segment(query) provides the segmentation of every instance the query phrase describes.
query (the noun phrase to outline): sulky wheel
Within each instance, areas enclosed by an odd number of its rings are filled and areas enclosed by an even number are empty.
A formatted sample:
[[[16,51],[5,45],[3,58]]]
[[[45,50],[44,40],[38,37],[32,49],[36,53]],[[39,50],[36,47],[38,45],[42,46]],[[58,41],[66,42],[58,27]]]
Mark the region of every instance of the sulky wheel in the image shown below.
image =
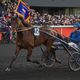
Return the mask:
[[[76,71],[80,70],[80,54],[78,52],[74,52],[70,57],[69,55],[69,66],[71,70]]]

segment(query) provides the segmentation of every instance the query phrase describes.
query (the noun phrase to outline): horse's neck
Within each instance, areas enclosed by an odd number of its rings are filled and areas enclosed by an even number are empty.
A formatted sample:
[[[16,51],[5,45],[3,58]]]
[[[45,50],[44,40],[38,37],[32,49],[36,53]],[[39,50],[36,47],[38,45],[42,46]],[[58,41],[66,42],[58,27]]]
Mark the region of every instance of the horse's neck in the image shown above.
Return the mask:
[[[19,19],[18,20],[18,24],[19,28],[23,28],[25,26],[21,23],[23,22]]]
[[[20,26],[28,27],[32,27],[32,25],[30,23],[26,22],[22,19],[17,20],[20,21],[17,23],[20,23]]]
[[[31,27],[33,26],[29,23],[22,21],[22,24],[26,27]]]
[[[32,27],[33,25],[29,22],[25,22],[23,18],[19,17],[16,19],[19,27]]]
[[[23,29],[24,25],[22,23],[22,21],[19,25],[20,29],[22,27]]]

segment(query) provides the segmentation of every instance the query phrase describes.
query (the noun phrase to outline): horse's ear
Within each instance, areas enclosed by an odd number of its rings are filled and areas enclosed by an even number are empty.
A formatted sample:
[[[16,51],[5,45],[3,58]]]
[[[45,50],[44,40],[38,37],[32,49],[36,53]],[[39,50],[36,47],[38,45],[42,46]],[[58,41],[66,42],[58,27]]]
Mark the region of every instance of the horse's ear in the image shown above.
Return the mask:
[[[14,14],[11,18],[14,20],[18,18],[18,15]]]
[[[20,16],[17,17],[22,21],[24,19]]]

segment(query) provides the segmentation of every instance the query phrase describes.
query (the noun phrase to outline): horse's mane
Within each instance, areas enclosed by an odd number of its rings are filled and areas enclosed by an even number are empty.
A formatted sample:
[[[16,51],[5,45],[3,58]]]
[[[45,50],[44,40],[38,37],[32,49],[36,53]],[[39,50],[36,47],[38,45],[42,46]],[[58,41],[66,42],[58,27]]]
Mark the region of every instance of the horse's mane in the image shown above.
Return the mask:
[[[21,21],[24,27],[32,27],[32,24],[30,22],[26,22],[22,19],[24,18],[19,18]]]

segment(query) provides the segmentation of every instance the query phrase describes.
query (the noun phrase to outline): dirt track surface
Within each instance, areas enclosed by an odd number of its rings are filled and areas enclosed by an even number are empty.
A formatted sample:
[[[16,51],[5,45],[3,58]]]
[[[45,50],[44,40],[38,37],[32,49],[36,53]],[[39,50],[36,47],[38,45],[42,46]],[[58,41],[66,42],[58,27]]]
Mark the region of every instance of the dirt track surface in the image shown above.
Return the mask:
[[[9,64],[11,60],[13,55],[14,55],[15,49],[15,45],[11,44],[0,44],[0,80],[80,80],[80,71],[76,72],[71,71],[68,66],[68,52],[67,54],[64,50],[60,50],[56,51],[57,60],[58,58],[61,62],[61,64],[55,63],[54,61],[54,64],[52,68],[48,68],[40,69],[38,65],[36,64],[34,64],[26,62],[26,57],[27,51],[25,50],[21,50],[19,55],[16,61],[14,62],[12,70],[9,72],[5,72],[4,70]],[[39,47],[38,47],[34,49],[33,52],[32,59],[39,60],[40,60],[40,58],[42,54],[42,53]]]

